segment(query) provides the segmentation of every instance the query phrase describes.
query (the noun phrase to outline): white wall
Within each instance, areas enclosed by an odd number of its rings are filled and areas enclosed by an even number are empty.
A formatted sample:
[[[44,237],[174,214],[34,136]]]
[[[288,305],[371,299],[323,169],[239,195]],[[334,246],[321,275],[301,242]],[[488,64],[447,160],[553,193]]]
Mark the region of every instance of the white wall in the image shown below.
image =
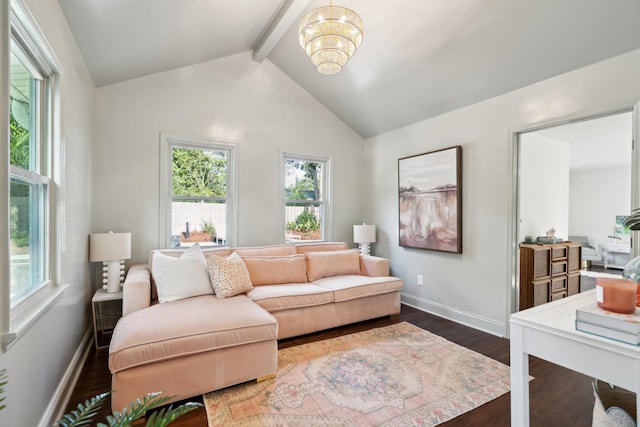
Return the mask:
[[[556,140],[534,133],[521,134],[520,144],[519,194],[520,202],[520,231],[519,236],[521,240],[526,236],[538,237],[546,235],[546,231],[553,228],[557,237],[567,239],[569,226],[569,162],[570,148],[568,143]]]
[[[368,176],[372,186],[367,222],[378,225],[377,254],[388,257],[394,274],[405,279],[404,301],[450,318],[499,334],[505,334],[507,314],[510,310],[510,294],[511,278],[507,267],[513,260],[508,256],[511,244],[508,232],[512,195],[510,169],[511,165],[512,131],[521,131],[537,125],[634,104],[640,97],[640,49],[621,56],[552,78],[488,100],[369,139],[365,149],[372,166]],[[398,247],[398,218],[397,159],[458,144],[463,146],[463,253],[458,255]],[[416,286],[417,274],[424,274],[424,287]]]
[[[149,250],[159,247],[159,136],[161,132],[236,144],[238,164],[238,241],[233,244],[242,246],[279,243],[284,237],[279,234],[282,208],[279,198],[281,151],[333,157],[333,240],[352,242],[352,225],[363,222],[363,140],[270,62],[257,63],[252,61],[250,51],[236,55],[100,88],[97,93],[96,143],[93,154],[93,192],[98,196],[93,199],[93,231],[132,231],[132,262],[146,262]]]
[[[63,282],[70,285],[60,301],[5,353],[0,353],[0,368],[8,369],[9,381],[4,410],[0,411],[0,426],[36,426],[51,402],[90,324],[89,305],[91,294],[87,265],[88,250],[87,246],[91,212],[91,157],[93,130],[95,88],[57,1],[25,0],[27,4],[63,67],[62,100],[63,119],[62,130],[65,149],[64,187],[61,192],[65,199],[64,224],[64,251],[60,255],[63,263],[62,276]]]
[[[591,244],[604,244],[611,240],[606,237],[614,233],[615,215],[628,215],[631,209],[630,197],[631,193],[631,166],[621,167],[579,170],[570,173],[570,207],[569,214],[571,235],[582,235],[587,236]]]

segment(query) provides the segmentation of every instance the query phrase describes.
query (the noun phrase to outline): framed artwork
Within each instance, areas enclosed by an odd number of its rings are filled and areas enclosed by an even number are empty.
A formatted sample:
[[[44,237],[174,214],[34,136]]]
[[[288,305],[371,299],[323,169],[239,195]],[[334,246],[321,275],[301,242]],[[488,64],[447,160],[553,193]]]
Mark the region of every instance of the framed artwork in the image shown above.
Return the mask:
[[[399,207],[399,245],[405,247],[456,253],[462,253],[462,182],[461,145],[449,148],[398,159]]]

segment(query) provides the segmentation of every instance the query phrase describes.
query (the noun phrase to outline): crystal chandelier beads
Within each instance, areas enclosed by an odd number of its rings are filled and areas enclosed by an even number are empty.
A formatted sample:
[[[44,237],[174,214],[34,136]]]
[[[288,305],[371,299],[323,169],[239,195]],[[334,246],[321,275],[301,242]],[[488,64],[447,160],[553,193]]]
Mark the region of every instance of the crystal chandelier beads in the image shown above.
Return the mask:
[[[362,20],[358,14],[352,10],[344,7],[330,5],[312,10],[303,17],[299,26],[299,42],[319,72],[325,74],[335,74],[341,71],[344,66],[362,43],[363,35],[363,25]]]

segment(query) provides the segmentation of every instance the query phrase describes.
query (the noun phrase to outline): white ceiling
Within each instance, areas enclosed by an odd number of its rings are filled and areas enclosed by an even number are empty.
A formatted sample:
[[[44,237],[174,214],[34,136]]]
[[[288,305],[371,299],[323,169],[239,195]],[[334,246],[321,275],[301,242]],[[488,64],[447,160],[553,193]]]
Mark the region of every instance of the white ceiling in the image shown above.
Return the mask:
[[[611,57],[640,48],[640,0],[393,0],[336,0],[335,4],[353,9],[362,17],[365,27],[363,44],[341,73],[333,76],[320,75],[314,68],[297,41],[298,18],[308,10],[329,4],[327,0],[59,0],[97,87],[251,50],[259,59],[265,56],[364,138],[374,136]]]
[[[632,112],[628,112],[619,114],[552,127],[534,132],[550,138],[568,143],[570,147],[570,170],[579,170],[618,167],[630,167],[632,152]]]

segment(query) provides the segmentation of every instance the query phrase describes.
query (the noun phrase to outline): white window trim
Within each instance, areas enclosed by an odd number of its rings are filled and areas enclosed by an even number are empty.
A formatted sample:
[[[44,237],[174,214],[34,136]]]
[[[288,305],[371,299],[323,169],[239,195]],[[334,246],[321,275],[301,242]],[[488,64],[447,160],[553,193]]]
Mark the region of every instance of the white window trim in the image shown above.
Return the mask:
[[[54,180],[48,184],[47,213],[48,246],[46,249],[45,282],[41,288],[12,308],[11,303],[10,276],[9,196],[4,192],[0,204],[0,241],[5,243],[0,247],[0,318],[0,345],[5,352],[37,322],[62,296],[68,285],[61,285],[62,271],[61,256],[64,250],[64,201],[62,196],[64,163],[64,150],[60,127],[61,121],[61,102],[62,68],[54,53],[32,15],[22,0],[0,1],[0,26],[3,30],[0,39],[0,134],[9,136],[9,98],[11,38],[14,37],[29,48],[38,66],[48,74],[53,76],[48,78],[52,87],[47,88],[43,101],[49,105],[49,115],[45,118],[47,133],[42,136],[50,142],[47,147],[45,171]],[[9,138],[0,139],[0,164],[9,165]],[[9,189],[10,168],[6,167],[4,173],[0,174],[0,188]]]
[[[324,174],[324,182],[325,186],[324,190],[323,241],[333,241],[333,204],[332,195],[333,179],[332,168],[333,160],[332,156],[327,156],[303,154],[284,151],[281,151],[280,157],[279,196],[279,243],[285,243],[286,226],[285,209],[286,198],[285,189],[286,168],[285,159],[294,159],[302,161],[315,161],[324,163],[325,167]]]
[[[231,188],[229,213],[231,221],[231,227],[227,230],[229,234],[226,240],[226,246],[234,246],[238,240],[238,210],[237,162],[236,145],[218,141],[199,139],[180,135],[160,133],[160,169],[159,222],[160,247],[166,248],[170,247],[171,229],[171,212],[172,190],[170,175],[172,164],[171,146],[176,145],[210,150],[218,147],[229,151],[230,157],[227,161],[227,183]]]

